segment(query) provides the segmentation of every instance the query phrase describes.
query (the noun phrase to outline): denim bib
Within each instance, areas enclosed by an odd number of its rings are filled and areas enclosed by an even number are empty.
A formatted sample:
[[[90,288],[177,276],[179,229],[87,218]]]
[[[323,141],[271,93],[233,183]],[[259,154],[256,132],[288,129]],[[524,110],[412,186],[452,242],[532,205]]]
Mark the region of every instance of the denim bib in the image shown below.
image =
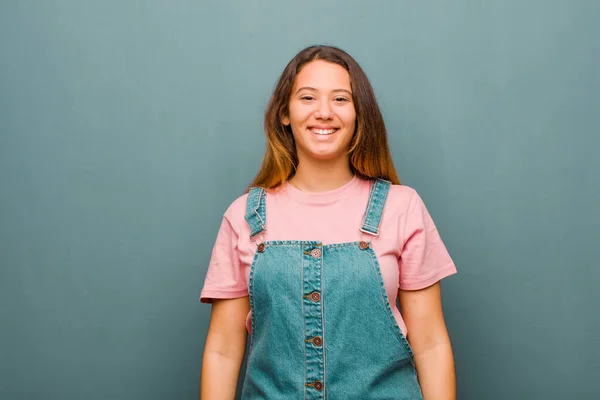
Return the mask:
[[[242,391],[242,399],[294,400],[299,399],[361,400],[374,399],[423,399],[417,378],[412,351],[393,315],[385,289],[378,260],[369,240],[324,245],[319,241],[261,241],[256,238],[265,236],[266,222],[265,189],[253,187],[249,192],[245,217],[257,247],[250,271],[249,284],[252,329],[245,378]],[[389,181],[375,180],[372,185],[361,231],[368,236],[378,236],[382,213],[390,186]]]

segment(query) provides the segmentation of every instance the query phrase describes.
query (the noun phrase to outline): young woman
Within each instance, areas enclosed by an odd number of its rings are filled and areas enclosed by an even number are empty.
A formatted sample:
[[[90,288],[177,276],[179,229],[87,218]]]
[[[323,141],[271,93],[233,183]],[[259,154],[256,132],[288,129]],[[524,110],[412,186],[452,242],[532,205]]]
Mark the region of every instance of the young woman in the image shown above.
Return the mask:
[[[357,62],[342,50],[327,46],[312,46],[301,51],[285,68],[270,100],[265,117],[267,148],[263,163],[248,192],[233,202],[224,214],[201,295],[201,302],[212,302],[212,314],[204,353],[201,380],[201,400],[234,399],[249,332],[250,342],[242,399],[360,399],[455,399],[455,381],[452,351],[442,312],[439,280],[457,271],[420,196],[411,188],[400,185],[389,151],[385,126],[370,83]],[[403,314],[395,307],[398,298]]]

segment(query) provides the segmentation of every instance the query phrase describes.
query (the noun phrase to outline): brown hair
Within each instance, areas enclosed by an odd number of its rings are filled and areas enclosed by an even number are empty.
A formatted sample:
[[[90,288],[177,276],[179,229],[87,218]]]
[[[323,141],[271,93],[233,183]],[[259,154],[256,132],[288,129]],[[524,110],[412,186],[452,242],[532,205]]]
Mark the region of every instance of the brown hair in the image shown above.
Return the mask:
[[[386,128],[372,88],[366,75],[357,62],[348,54],[339,48],[319,45],[306,48],[297,54],[288,64],[281,75],[268,104],[264,121],[264,125],[267,141],[266,152],[260,169],[250,186],[256,186],[266,188],[275,188],[294,176],[298,161],[296,147],[290,126],[284,125],[281,120],[282,116],[287,116],[290,96],[297,75],[304,65],[312,61],[321,60],[340,65],[348,71],[351,83],[352,95],[357,117],[355,130],[348,152],[351,171],[363,179],[382,178],[396,184],[400,183],[394,167],[388,145]]]

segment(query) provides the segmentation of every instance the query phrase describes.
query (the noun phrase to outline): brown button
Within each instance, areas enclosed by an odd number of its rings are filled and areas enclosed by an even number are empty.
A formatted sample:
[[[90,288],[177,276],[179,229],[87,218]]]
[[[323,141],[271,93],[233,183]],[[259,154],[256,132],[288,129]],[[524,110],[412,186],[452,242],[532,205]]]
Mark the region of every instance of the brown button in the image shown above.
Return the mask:
[[[318,292],[314,292],[310,294],[310,298],[313,302],[317,302],[319,301],[321,297],[319,293]]]
[[[313,386],[316,390],[321,391],[323,388],[323,383],[319,380],[318,380],[313,383]]]
[[[262,253],[263,251],[264,253],[265,247],[266,247],[264,243],[260,243],[258,246],[257,250]]]
[[[321,255],[321,250],[317,248],[315,248],[310,252],[312,257],[315,258],[319,258]]]
[[[361,250],[365,250],[369,248],[369,243],[365,241],[361,241],[359,244],[359,247]]]
[[[312,339],[312,343],[316,346],[320,346],[322,345],[322,341],[321,337],[317,336],[316,336]]]

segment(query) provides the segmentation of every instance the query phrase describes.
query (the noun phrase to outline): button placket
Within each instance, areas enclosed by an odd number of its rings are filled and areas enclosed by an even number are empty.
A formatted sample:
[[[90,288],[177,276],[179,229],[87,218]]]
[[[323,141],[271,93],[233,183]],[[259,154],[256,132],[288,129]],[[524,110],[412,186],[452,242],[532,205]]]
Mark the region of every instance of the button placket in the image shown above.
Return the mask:
[[[319,392],[323,390],[324,370],[323,325],[323,308],[321,291],[321,287],[323,255],[323,250],[320,244],[308,246],[303,250],[303,276],[304,284],[303,307],[305,343],[305,367],[306,387],[313,390],[312,394],[308,398],[313,399],[322,398]]]

